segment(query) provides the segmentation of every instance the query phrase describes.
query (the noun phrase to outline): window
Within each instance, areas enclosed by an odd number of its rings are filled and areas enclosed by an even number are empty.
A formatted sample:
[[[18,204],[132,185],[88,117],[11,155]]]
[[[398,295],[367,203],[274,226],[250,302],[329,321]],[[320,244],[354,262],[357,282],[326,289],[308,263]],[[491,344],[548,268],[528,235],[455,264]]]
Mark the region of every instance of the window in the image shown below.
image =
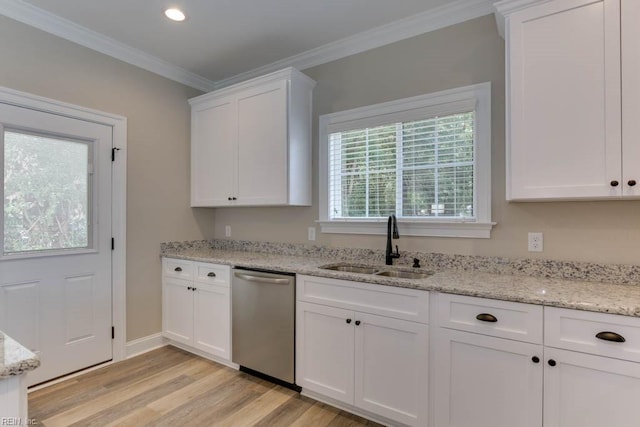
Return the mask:
[[[9,254],[76,249],[89,249],[91,244],[90,201],[91,194],[90,171],[91,147],[87,142],[33,134],[21,131],[4,130],[4,221],[3,225],[4,233],[3,254]]]
[[[492,226],[490,215],[490,83],[477,85],[326,115],[320,118],[321,163],[320,220],[322,232],[339,233],[380,234],[387,231],[381,224],[391,214],[395,214],[403,225],[404,234],[430,236],[473,237],[488,237]]]

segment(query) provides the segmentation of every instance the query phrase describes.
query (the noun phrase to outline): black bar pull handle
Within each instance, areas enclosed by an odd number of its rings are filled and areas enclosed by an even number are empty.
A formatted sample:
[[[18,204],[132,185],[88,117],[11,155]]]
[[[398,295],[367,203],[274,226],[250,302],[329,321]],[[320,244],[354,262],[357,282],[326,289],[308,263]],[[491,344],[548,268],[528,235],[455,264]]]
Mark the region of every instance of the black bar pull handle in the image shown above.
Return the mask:
[[[476,319],[480,321],[494,323],[498,321],[498,319],[494,316],[488,313],[481,313],[476,316]]]
[[[626,341],[624,337],[614,332],[607,331],[603,331],[596,334],[596,338],[603,340],[612,342],[623,343]]]

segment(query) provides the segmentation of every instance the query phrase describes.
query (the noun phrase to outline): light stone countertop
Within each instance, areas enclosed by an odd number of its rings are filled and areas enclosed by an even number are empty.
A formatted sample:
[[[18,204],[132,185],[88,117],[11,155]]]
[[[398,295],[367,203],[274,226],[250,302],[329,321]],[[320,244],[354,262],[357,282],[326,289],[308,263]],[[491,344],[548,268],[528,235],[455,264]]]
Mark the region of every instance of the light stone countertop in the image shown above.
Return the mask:
[[[301,274],[315,276],[349,280],[360,282],[472,296],[518,302],[640,317],[640,286],[636,284],[628,285],[552,278],[532,277],[523,275],[499,274],[473,271],[439,270],[426,279],[401,279],[367,274],[347,273],[322,269],[318,266],[341,263],[335,258],[283,255],[272,253],[222,250],[203,247],[195,248],[163,248],[161,255],[167,257],[219,264]],[[350,259],[343,262],[374,266],[380,269],[387,269],[391,267],[378,263],[371,263]]]
[[[7,335],[0,331],[0,379],[19,375],[35,369],[40,366],[40,362],[39,357]]]

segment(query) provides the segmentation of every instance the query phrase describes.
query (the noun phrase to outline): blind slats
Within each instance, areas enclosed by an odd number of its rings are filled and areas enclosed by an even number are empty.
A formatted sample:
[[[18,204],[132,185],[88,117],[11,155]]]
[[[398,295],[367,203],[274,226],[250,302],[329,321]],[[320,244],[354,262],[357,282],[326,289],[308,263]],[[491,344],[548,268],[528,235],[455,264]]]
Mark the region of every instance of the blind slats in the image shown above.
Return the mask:
[[[474,170],[475,164],[474,141],[474,111],[443,115],[419,120],[334,132],[329,135],[329,209],[330,219],[369,218],[382,218],[394,213],[402,217],[474,217]]]

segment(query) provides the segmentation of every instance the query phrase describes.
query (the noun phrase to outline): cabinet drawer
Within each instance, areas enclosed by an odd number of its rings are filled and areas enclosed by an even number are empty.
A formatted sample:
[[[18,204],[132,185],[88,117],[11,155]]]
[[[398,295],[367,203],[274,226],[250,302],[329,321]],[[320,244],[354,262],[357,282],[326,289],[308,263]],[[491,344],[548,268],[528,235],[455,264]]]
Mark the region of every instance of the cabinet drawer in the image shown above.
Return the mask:
[[[182,279],[187,280],[193,280],[193,261],[184,260],[178,259],[167,258],[163,258],[163,276]]]
[[[439,326],[459,330],[538,344],[542,344],[543,320],[543,306],[480,298],[448,294],[437,294],[437,321]]]
[[[197,282],[229,287],[230,285],[230,267],[226,265],[220,265],[207,263],[195,262],[194,265],[194,281]]]
[[[425,291],[381,285],[309,276],[297,275],[297,300],[331,306],[422,323],[428,323],[429,293]]]
[[[545,346],[553,347],[615,358],[640,362],[640,318],[625,316],[549,307],[545,307]],[[607,340],[616,338],[618,334],[625,342],[619,342]],[[596,337],[600,334],[601,338]]]

